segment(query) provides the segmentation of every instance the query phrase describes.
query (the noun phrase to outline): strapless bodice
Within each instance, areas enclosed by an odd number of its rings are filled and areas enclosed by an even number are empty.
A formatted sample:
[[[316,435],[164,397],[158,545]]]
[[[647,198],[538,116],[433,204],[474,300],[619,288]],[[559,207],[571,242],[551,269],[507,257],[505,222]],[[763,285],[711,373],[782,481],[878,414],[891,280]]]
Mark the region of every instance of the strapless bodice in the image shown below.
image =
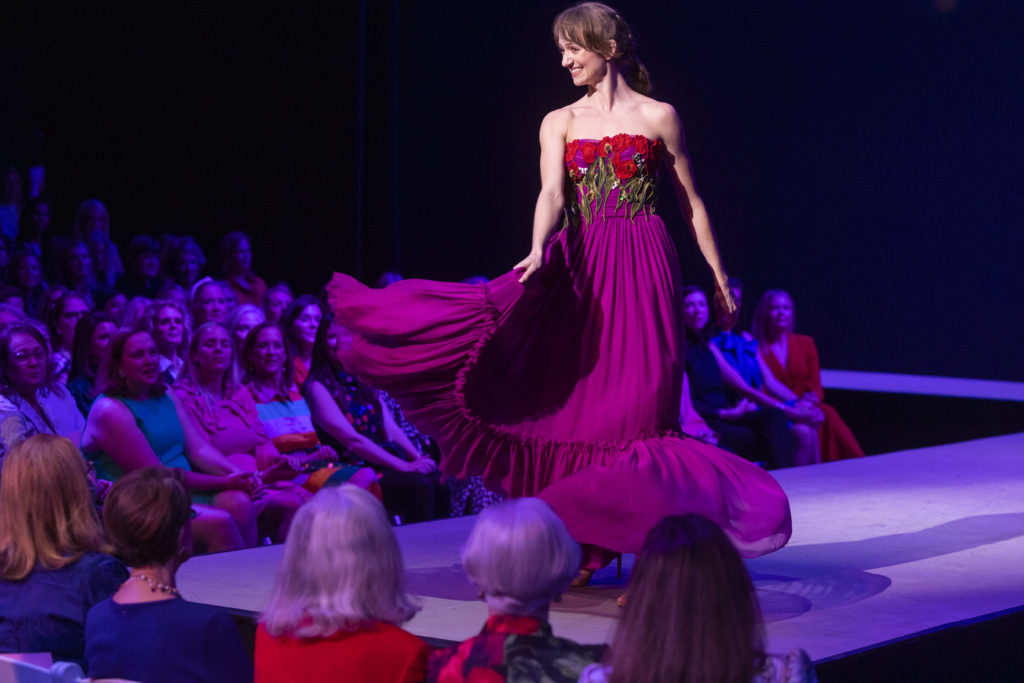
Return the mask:
[[[655,210],[657,182],[656,171],[664,144],[641,135],[624,134],[595,139],[576,139],[567,142],[564,156],[566,167],[566,225],[590,224],[597,219],[620,218],[635,218],[639,213],[650,214]]]

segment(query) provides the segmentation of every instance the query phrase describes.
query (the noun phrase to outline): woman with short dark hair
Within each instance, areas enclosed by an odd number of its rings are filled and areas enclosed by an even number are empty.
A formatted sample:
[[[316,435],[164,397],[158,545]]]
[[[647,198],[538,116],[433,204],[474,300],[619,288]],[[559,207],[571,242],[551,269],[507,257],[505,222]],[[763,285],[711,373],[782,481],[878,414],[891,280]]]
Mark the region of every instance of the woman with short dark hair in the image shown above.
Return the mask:
[[[176,585],[176,571],[191,555],[190,495],[183,482],[181,470],[151,467],[130,472],[113,486],[104,504],[104,522],[117,554],[131,567],[131,574],[113,596],[90,609],[85,626],[88,673],[95,678],[119,678],[156,683],[163,681],[207,681],[211,683],[252,681],[252,668],[232,619],[224,610],[182,599]]]

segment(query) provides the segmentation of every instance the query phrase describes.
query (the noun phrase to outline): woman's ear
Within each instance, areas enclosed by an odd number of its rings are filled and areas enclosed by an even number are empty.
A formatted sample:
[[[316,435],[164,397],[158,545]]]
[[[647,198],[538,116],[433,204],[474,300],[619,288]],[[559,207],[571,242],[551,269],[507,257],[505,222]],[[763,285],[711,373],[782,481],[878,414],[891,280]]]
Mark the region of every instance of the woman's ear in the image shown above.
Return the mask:
[[[619,56],[619,51],[617,43],[614,39],[609,41],[609,52],[605,59],[609,60]]]

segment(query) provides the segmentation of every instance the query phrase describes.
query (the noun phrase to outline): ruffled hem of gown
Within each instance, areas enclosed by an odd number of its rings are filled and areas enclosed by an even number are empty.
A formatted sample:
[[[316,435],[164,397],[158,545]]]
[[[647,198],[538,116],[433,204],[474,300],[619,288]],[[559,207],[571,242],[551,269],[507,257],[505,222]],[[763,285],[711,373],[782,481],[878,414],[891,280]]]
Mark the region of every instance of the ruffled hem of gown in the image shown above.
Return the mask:
[[[345,368],[376,388],[383,389],[399,402],[411,422],[438,441],[444,454],[443,471],[457,477],[482,476],[488,486],[514,497],[536,495],[550,504],[577,540],[619,552],[638,552],[648,530],[666,515],[696,512],[720,523],[743,556],[755,557],[785,546],[791,533],[790,509],[784,492],[771,475],[744,460],[670,429],[654,431],[621,441],[566,441],[519,433],[513,427],[487,422],[474,412],[466,397],[466,383],[482,352],[514,305],[530,293],[513,271],[483,286],[404,279],[382,290],[372,290],[347,275],[336,273],[326,289],[329,305],[341,323],[353,333],[352,343],[338,352]]]

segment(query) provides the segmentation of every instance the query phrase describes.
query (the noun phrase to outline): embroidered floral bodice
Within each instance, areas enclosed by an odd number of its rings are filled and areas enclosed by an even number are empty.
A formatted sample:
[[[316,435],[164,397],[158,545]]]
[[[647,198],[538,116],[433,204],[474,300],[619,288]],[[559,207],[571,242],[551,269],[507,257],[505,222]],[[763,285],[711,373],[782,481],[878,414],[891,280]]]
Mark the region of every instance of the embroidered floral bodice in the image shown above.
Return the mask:
[[[565,225],[589,224],[598,218],[634,218],[638,213],[653,214],[655,209],[657,181],[656,170],[664,145],[640,135],[618,134],[601,140],[579,139],[567,142],[564,157],[566,165],[566,194]]]

